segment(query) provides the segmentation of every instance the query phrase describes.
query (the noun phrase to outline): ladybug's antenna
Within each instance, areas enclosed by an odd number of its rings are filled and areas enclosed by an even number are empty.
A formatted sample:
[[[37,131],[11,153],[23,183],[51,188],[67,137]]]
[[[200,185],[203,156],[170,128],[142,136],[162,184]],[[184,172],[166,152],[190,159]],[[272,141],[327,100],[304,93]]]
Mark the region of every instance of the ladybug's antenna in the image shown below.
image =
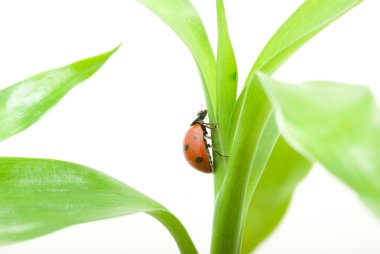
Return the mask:
[[[197,123],[201,123],[202,122],[203,124],[203,120],[206,118],[207,114],[207,109],[203,109],[203,105],[201,105],[201,111],[198,112],[197,117],[192,123],[191,126]]]

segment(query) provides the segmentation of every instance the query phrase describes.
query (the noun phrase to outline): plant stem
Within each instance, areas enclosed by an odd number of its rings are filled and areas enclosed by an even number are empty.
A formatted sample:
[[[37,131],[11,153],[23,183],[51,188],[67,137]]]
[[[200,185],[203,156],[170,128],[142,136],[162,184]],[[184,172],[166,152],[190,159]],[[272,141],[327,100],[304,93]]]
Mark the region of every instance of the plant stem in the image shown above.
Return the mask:
[[[243,227],[243,221],[242,216],[244,204],[245,186],[236,186],[239,188],[232,190],[229,188],[222,188],[219,193],[216,199],[215,209],[214,218],[211,249],[211,254],[231,254],[240,253]]]
[[[255,157],[259,154],[260,139],[265,135],[268,123],[271,118],[271,106],[262,88],[256,78],[252,78],[252,80],[248,80],[249,84],[242,93],[241,102],[241,107],[238,112],[238,123],[230,138],[233,140],[230,152],[231,152],[228,163],[228,168],[220,190],[216,197],[215,205],[213,231],[211,253],[220,254],[236,254],[240,253],[244,224],[250,200],[264,169],[265,168],[254,162],[260,159]],[[249,129],[245,126],[251,126]]]

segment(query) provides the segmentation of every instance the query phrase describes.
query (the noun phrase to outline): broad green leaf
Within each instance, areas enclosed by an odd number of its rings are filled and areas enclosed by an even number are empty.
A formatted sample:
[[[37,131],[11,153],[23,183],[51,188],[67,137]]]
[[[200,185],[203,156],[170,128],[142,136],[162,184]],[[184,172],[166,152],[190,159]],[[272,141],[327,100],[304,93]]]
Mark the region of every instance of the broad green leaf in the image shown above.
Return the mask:
[[[10,158],[2,157],[0,163],[0,244],[4,245],[37,237],[73,225],[85,222],[109,218],[141,212],[145,212],[159,220],[170,232],[176,241],[182,253],[196,253],[196,249],[181,222],[165,208],[155,201],[132,188],[110,177],[90,168],[76,164],[60,161],[44,159]]]
[[[300,84],[290,84],[274,80],[261,72],[258,76],[274,106],[278,123],[288,142],[302,154],[310,159],[319,161],[324,167],[358,193],[374,212],[378,214],[380,206],[380,112],[375,100],[370,91],[367,87],[330,82],[317,81]]]
[[[216,110],[218,127],[216,130],[220,136],[220,140],[214,139],[213,145],[216,149],[225,154],[227,150],[225,150],[227,143],[228,129],[232,112],[236,101],[237,87],[237,66],[235,57],[229,36],[223,0],[216,0],[217,9],[218,29],[218,46],[217,55],[216,78],[216,84],[217,106]],[[214,159],[215,169],[215,189],[218,190],[224,178],[226,169],[225,165],[222,164],[226,159],[215,154]]]
[[[254,76],[254,72],[258,70],[268,73],[272,73],[275,71],[294,53],[304,44],[335,20],[364,0],[306,0],[289,18],[272,37],[260,54],[250,74]]]
[[[216,103],[216,69],[215,58],[206,32],[204,26],[198,13],[192,4],[187,0],[136,0],[153,12],[167,24],[184,42],[191,52],[199,69],[200,72],[207,104],[210,114],[210,119],[215,120],[214,110]]]
[[[263,172],[268,159],[279,134],[274,121],[270,103],[264,91],[260,85],[257,78],[253,78],[243,91],[235,107],[232,117],[229,136],[228,152],[230,156],[228,159],[228,169],[223,184],[220,189],[216,198],[212,244],[212,253],[238,253],[240,252],[243,229],[245,218],[250,200]]]
[[[258,185],[250,202],[247,218],[245,222],[242,247],[241,253],[246,254],[251,253],[276,227],[283,217],[289,205],[294,191],[299,182],[305,177],[311,167],[311,163],[289,146],[281,136],[275,146]]]
[[[0,91],[0,117],[1,121],[0,128],[0,141],[4,140],[22,131],[30,126],[38,120],[50,109],[68,92],[75,86],[87,79],[100,69],[109,58],[118,48],[118,47],[110,51],[97,56],[82,60],[66,66],[56,69],[41,73],[17,83]]]

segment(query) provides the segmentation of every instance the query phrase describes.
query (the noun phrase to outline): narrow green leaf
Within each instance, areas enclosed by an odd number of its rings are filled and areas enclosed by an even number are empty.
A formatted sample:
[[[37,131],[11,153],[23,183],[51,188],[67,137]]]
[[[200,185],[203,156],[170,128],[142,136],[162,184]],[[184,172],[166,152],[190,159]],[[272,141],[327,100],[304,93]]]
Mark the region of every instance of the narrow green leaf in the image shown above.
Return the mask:
[[[212,120],[215,120],[214,110],[216,106],[216,69],[215,58],[206,32],[204,26],[198,13],[192,4],[187,0],[136,0],[148,8],[164,21],[184,42],[191,52],[199,69],[200,72],[207,104]]]
[[[226,153],[228,131],[231,115],[236,101],[237,87],[237,68],[236,61],[229,35],[223,0],[217,0],[216,3],[217,8],[218,30],[218,48],[217,52],[216,81],[217,109],[216,107],[218,128],[216,130],[220,136],[220,142],[216,138],[212,141],[215,148],[224,154]],[[215,190],[218,190],[223,181],[226,170],[223,163],[225,158],[216,155],[214,156],[215,172]]]
[[[231,113],[236,97],[236,90],[237,74],[236,65],[231,44],[229,38],[225,16],[223,2],[218,0],[217,4],[218,12],[218,25],[219,29],[218,54],[219,62],[217,67],[214,54],[205,29],[200,17],[198,13],[189,0],[136,0],[149,9],[165,22],[178,36],[184,42],[191,52],[200,72],[202,82],[209,115],[209,122],[214,123],[221,122],[220,128],[216,131],[212,132],[213,143],[215,147],[223,152],[222,144],[226,139],[223,135],[227,132],[229,112]],[[226,163],[223,158],[215,157],[215,192],[216,194],[224,178]],[[217,86],[217,69],[218,68],[218,89]],[[229,89],[225,92],[221,89]],[[216,111],[220,111],[218,116]]]
[[[258,76],[270,98],[275,110],[278,123],[288,142],[302,154],[308,158],[317,160],[328,170],[358,193],[369,206],[378,214],[380,207],[380,153],[380,112],[375,100],[370,91],[367,87],[328,82],[317,81],[300,84],[291,84],[279,82],[261,73]]]
[[[217,109],[218,129],[221,133],[221,135],[224,139],[227,135],[228,127],[233,108],[236,102],[237,86],[237,68],[235,56],[233,50],[228,32],[227,24],[224,7],[223,0],[217,0],[218,33],[217,69]],[[223,147],[226,147],[226,139],[223,143]]]
[[[76,164],[60,161],[44,159],[10,158],[2,157],[0,163],[0,244],[4,245],[37,237],[73,225],[85,222],[109,218],[141,212],[146,212],[157,219],[166,226],[175,239],[182,253],[197,253],[192,241],[180,221],[165,208],[155,201],[132,188],[106,175],[87,167]]]
[[[39,74],[17,83],[0,91],[0,117],[1,121],[0,128],[0,141],[4,140],[22,131],[30,126],[38,120],[50,109],[68,92],[79,83],[87,79],[100,69],[109,58],[118,48],[118,47],[110,51],[97,56],[82,60],[63,67],[45,72]]]
[[[309,40],[335,20],[364,0],[306,0],[289,18],[272,37],[260,54],[254,66],[251,71],[250,75],[254,75],[255,71],[260,70],[266,73],[272,73],[278,69],[287,59]]]
[[[244,228],[243,240],[241,253],[246,254],[250,253],[272,232],[282,219],[290,203],[294,191],[299,182],[305,177],[311,167],[311,163],[289,146],[281,136],[277,141],[263,174],[251,200]]]

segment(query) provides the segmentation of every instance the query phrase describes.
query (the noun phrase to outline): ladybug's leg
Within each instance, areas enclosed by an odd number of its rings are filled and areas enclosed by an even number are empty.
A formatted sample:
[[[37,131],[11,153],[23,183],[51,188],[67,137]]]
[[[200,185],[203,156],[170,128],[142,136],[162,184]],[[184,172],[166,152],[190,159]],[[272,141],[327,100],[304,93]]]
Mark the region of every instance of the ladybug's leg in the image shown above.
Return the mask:
[[[215,149],[214,149],[212,145],[208,144],[207,143],[207,147],[212,149],[215,153],[222,157],[230,157],[230,155],[226,155],[221,153]]]
[[[203,123],[203,126],[210,129],[216,129],[217,127],[217,123]]]

